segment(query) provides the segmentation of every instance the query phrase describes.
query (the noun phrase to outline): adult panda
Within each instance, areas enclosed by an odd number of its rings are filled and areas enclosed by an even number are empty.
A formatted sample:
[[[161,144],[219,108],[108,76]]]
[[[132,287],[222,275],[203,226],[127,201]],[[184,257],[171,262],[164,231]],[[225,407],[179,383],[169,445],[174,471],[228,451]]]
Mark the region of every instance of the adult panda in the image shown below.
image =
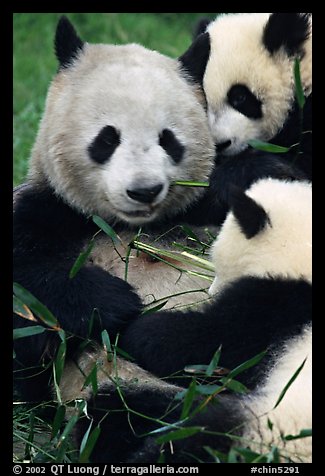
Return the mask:
[[[214,301],[200,310],[183,312],[169,311],[143,316],[132,322],[122,336],[120,346],[135,358],[137,364],[107,361],[107,353],[103,350],[82,354],[78,361],[68,365],[61,383],[61,398],[67,402],[82,398],[87,401],[87,415],[80,418],[77,427],[77,441],[79,445],[92,420],[92,428],[99,425],[101,432],[91,457],[91,462],[136,463],[156,463],[163,453],[164,463],[214,462],[213,450],[227,452],[232,447],[247,448],[265,455],[269,453],[273,445],[279,449],[282,461],[311,462],[311,437],[299,438],[301,430],[310,430],[312,423],[312,357],[311,353],[312,257],[312,190],[309,182],[290,182],[273,179],[263,179],[254,184],[246,193],[234,188],[231,195],[231,209],[212,248],[212,259],[216,266],[217,276],[211,287],[211,293],[215,295]],[[165,377],[194,364],[208,365],[221,344],[220,366],[225,369],[235,369],[261,352],[266,352],[262,359],[236,377],[252,391],[246,395],[222,394],[204,399],[198,387],[195,401],[192,387],[187,399],[181,402],[176,398],[183,389],[153,376]],[[189,433],[183,439],[173,438],[171,443],[157,443],[163,427],[167,422],[169,431],[190,427]],[[84,387],[84,382],[95,364],[98,368],[98,392],[94,395],[90,386]],[[275,405],[291,379],[291,383],[279,404]],[[160,434],[147,434],[159,428]]]
[[[291,165],[307,179],[311,179],[312,174],[312,15],[296,13],[236,13],[234,14],[222,14],[210,23],[204,21],[200,23],[197,36],[190,47],[180,58],[185,68],[203,87],[206,99],[209,122],[218,153],[214,172],[211,181],[222,208],[227,211],[229,184],[235,184],[245,189],[259,178],[287,172],[286,168]],[[289,148],[289,152],[273,155],[255,150],[248,146],[248,141],[254,139]],[[302,112],[295,94],[294,67],[295,58],[300,60],[301,81],[303,90],[306,97]]]
[[[177,61],[135,44],[121,46],[84,44],[67,18],[63,17],[58,23],[55,40],[59,69],[49,89],[44,113],[32,154],[28,181],[15,197],[14,227],[14,281],[25,288],[51,311],[67,334],[84,338],[88,336],[93,310],[97,309],[101,325],[94,325],[92,337],[100,341],[101,330],[106,329],[113,341],[129,320],[140,316],[144,304],[171,295],[178,295],[169,299],[167,307],[208,298],[209,280],[186,273],[186,266],[166,257],[167,264],[128,246],[135,238],[161,249],[170,248],[172,241],[187,244],[187,233],[180,227],[191,215],[190,207],[198,201],[204,188],[173,185],[175,181],[207,181],[212,168],[215,151],[200,93]],[[17,386],[24,400],[40,400],[48,397],[52,358],[60,341],[56,331],[50,331],[15,340]],[[99,228],[90,218],[95,214],[111,225],[116,233],[112,239],[102,232],[93,239],[93,249],[86,263],[71,280],[69,274],[77,258],[87,247]],[[38,324],[14,314],[14,325],[18,328]],[[68,339],[67,361],[80,341]],[[193,232],[204,241],[208,238],[203,228],[192,228]]]

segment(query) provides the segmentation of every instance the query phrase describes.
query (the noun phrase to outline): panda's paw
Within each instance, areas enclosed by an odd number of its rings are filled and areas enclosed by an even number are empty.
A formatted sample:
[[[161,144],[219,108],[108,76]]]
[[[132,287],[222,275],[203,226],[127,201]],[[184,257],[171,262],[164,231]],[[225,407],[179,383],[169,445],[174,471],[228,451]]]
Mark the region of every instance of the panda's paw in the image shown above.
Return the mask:
[[[106,328],[118,332],[124,329],[129,322],[140,316],[143,311],[144,306],[139,296],[132,286],[122,279],[115,277],[113,277],[107,289],[102,308],[105,311],[100,313],[101,315],[102,325]]]

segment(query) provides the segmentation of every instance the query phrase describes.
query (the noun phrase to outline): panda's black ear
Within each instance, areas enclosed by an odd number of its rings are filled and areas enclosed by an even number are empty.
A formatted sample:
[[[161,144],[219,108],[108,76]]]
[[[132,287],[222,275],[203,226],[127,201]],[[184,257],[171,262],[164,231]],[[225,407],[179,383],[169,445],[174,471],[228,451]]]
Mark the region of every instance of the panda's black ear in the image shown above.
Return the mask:
[[[55,40],[55,50],[56,56],[60,64],[60,69],[69,67],[73,61],[83,49],[84,43],[77,35],[76,31],[70,21],[64,16],[62,16],[59,21],[56,29]]]
[[[197,23],[194,28],[193,35],[193,40],[194,40],[201,34],[206,32],[206,29],[208,25],[212,22],[212,20],[208,18],[201,18]]]
[[[194,81],[202,85],[205,71],[207,63],[209,58],[210,52],[210,37],[207,32],[199,35],[194,41],[187,51],[183,55],[179,57],[179,60],[182,65],[183,69],[187,72]]]
[[[265,228],[265,227],[270,221],[269,217],[262,206],[257,203],[240,188],[232,184],[229,188],[229,205],[242,231],[248,240],[252,238]]]
[[[305,13],[272,13],[269,18],[267,23],[265,26],[263,34],[263,42],[267,50],[272,54],[279,50],[283,46],[289,56],[292,56],[300,52],[300,50],[303,44],[310,35],[310,15]]]

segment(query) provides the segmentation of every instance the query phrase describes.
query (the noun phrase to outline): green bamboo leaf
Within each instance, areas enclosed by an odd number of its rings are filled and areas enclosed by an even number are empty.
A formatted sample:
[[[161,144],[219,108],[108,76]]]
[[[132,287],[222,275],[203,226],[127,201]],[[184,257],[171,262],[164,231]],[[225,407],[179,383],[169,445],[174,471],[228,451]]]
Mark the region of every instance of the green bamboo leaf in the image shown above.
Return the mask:
[[[274,153],[284,153],[288,152],[291,148],[281,146],[258,140],[253,139],[248,141],[248,144],[255,149]]]
[[[312,429],[304,429],[300,431],[299,434],[295,435],[287,435],[282,437],[283,440],[288,440],[286,441],[294,440],[307,437],[311,437],[312,435]]]
[[[65,417],[66,412],[66,408],[65,405],[59,405],[56,411],[56,413],[53,421],[51,435],[51,441],[56,436],[60,429]]]
[[[31,311],[21,300],[16,297],[18,296],[13,295],[13,312],[18,315],[28,320],[30,320],[34,322],[37,322],[37,320],[33,315]]]
[[[248,393],[248,390],[246,386],[238,381],[233,379],[228,380],[230,379],[227,377],[225,377],[221,379],[221,381],[225,387],[235,392],[240,393]]]
[[[174,431],[172,431],[166,435],[161,436],[156,439],[157,443],[160,444],[185,438],[189,437],[205,429],[203,427],[193,426],[194,427],[189,427],[178,429]]]
[[[114,244],[121,242],[120,238],[118,236],[111,226],[103,220],[103,219],[96,215],[93,215],[92,218],[94,223],[109,236],[112,240]]]
[[[81,451],[80,449],[80,454],[79,463],[86,463],[88,462],[94,447],[100,435],[101,429],[99,426],[96,426],[90,434],[86,441],[85,441],[83,450]]]
[[[132,356],[122,349],[115,345],[114,347],[117,354],[118,354],[122,357],[128,360],[132,361],[136,360]]]
[[[107,330],[103,330],[101,334],[104,349],[107,355],[107,359],[110,363],[113,359],[113,351],[110,340]]]
[[[227,378],[231,379],[235,377],[239,374],[243,372],[243,371],[256,365],[265,355],[267,351],[263,351],[252,358],[239,365],[228,374]]]
[[[212,376],[215,370],[218,365],[220,358],[222,346],[220,345],[210,362],[207,369],[206,370],[206,375],[208,376]]]
[[[181,225],[180,227],[188,237],[190,237],[195,241],[201,245],[202,245],[202,243],[200,239],[198,237],[192,230],[191,228],[185,225]]]
[[[79,418],[79,415],[73,415],[69,420],[62,433],[59,439],[58,446],[59,448],[61,444],[62,446],[62,444],[70,434],[73,429]]]
[[[208,182],[190,181],[176,181],[171,184],[173,185],[187,186],[196,187],[209,187],[209,183]]]
[[[97,373],[97,364],[95,364],[91,371],[86,378],[83,385],[83,388],[87,387],[90,383],[91,384],[94,395],[96,395],[98,390]]]
[[[47,330],[47,328],[42,326],[36,325],[32,326],[31,326],[15,329],[13,331],[13,339],[15,340],[21,338],[28,337],[34,335],[40,334]]]
[[[305,104],[305,97],[302,85],[300,70],[300,62],[298,58],[296,58],[294,64],[294,69],[295,89],[295,93],[299,108],[302,110]]]
[[[57,385],[59,385],[62,376],[65,363],[66,351],[66,340],[64,339],[60,344],[60,345],[58,349],[54,363],[56,379]]]
[[[55,328],[60,328],[57,320],[48,308],[44,305],[34,296],[27,290],[23,287],[17,283],[14,283],[13,286],[14,293],[20,301],[26,305],[46,324],[50,327]]]
[[[219,385],[214,385],[210,384],[212,385],[198,385],[196,389],[196,392],[199,394],[204,395],[208,395],[206,396],[212,395],[224,388]]]
[[[182,420],[186,418],[189,414],[191,408],[196,394],[196,382],[194,379],[189,386],[185,394],[182,410],[180,418]]]
[[[220,463],[225,462],[227,458],[226,454],[207,446],[203,446],[204,450],[207,451],[208,454],[213,457],[216,463]]]
[[[245,463],[251,463],[255,461],[257,459],[255,458],[260,458],[261,455],[253,451],[246,448],[237,448],[237,447],[233,449],[239,454],[245,458]],[[266,458],[265,459],[266,461]]]
[[[268,454],[266,460],[267,463],[280,463],[280,457],[278,448],[276,446],[272,446],[272,448],[270,452]]]
[[[268,428],[272,431],[273,429],[273,425],[272,421],[268,418],[267,420],[267,424]]]
[[[274,409],[278,406],[284,397],[287,391],[292,384],[295,380],[301,371],[304,366],[307,359],[306,357],[299,367],[295,372],[288,382],[285,386],[283,390],[282,390],[278,399],[274,407],[272,408]]]
[[[94,239],[92,239],[89,243],[86,249],[86,250],[79,254],[79,255],[73,265],[69,273],[69,277],[70,279],[74,278],[82,266],[84,265],[93,249],[94,245]]]
[[[160,310],[161,309],[167,304],[168,300],[165,301],[153,307],[145,309],[142,313],[141,315],[144,315],[154,313]]]

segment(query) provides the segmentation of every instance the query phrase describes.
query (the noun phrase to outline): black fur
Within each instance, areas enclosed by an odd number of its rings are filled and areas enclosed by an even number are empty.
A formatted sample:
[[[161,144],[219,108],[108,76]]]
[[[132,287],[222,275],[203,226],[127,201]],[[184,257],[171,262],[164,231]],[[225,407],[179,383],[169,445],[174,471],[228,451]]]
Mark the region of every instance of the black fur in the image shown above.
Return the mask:
[[[262,105],[261,101],[257,99],[255,95],[244,85],[240,84],[236,84],[231,87],[227,94],[229,103],[232,107],[240,112],[249,118],[258,119],[262,117]]]
[[[72,209],[53,194],[50,189],[39,190],[32,188],[21,194],[16,204],[14,216],[14,281],[23,286],[52,311],[62,328],[67,332],[84,338],[88,335],[90,319],[94,308],[98,309],[101,324],[94,328],[92,337],[99,341],[102,328],[106,328],[112,339],[124,328],[128,320],[133,319],[141,313],[142,305],[138,296],[127,282],[113,276],[96,266],[83,266],[74,278],[69,279],[69,271],[84,246],[98,229],[94,224]],[[42,334],[16,340],[15,345],[17,368],[39,365],[45,358],[45,363],[49,363],[59,343],[59,339],[55,332],[46,332]],[[51,372],[51,367],[49,372],[23,380],[16,380],[25,399],[42,398],[48,391],[47,383]],[[14,327],[21,327],[33,325],[33,323],[14,314]],[[38,374],[34,367],[32,370],[19,373],[19,377]],[[73,352],[76,341],[69,339],[68,350]]]
[[[72,62],[76,59],[82,50],[84,46],[84,42],[80,39],[75,30],[73,26],[68,19],[64,16],[62,16],[59,21],[57,26],[55,38],[55,50],[56,56],[60,64],[60,68],[64,69],[70,66]]]
[[[251,239],[261,231],[270,221],[268,216],[263,207],[256,202],[235,185],[230,188],[230,207],[242,231],[245,235],[247,239]]]
[[[267,50],[272,54],[279,50],[282,46],[290,57],[300,52],[301,47],[308,37],[310,33],[309,16],[308,14],[293,13],[272,13],[264,29],[263,36],[263,42]]]
[[[234,282],[216,296],[214,302],[201,311],[193,311],[183,312],[169,311],[145,315],[131,323],[120,340],[120,346],[132,356],[140,366],[160,377],[165,377],[182,370],[187,366],[193,364],[209,364],[216,350],[222,345],[220,365],[228,369],[233,368],[263,351],[269,350],[261,363],[241,374],[241,382],[253,388],[261,377],[265,365],[269,365],[273,350],[279,343],[300,332],[303,326],[311,320],[311,285],[304,281],[245,277]]]
[[[105,163],[112,155],[120,143],[120,133],[112,126],[108,125],[103,127],[99,133],[92,142],[88,148],[89,154],[92,160],[100,164]]]
[[[196,83],[197,82],[202,85],[205,71],[206,67],[210,54],[210,37],[208,33],[201,33],[196,39],[189,48],[179,59],[184,69]]]
[[[197,23],[194,29],[193,36],[193,40],[195,40],[200,34],[205,33],[208,26],[212,21],[210,18],[201,18]]]
[[[142,417],[126,410],[117,391],[109,387],[101,388],[98,395],[89,400],[87,406],[87,412],[94,420],[94,425],[100,422],[101,434],[91,455],[91,463],[140,463],[144,464],[157,463],[161,452],[164,456],[164,463],[178,464],[192,464],[197,463],[197,457],[202,462],[213,462],[213,459],[203,447],[210,446],[226,453],[229,449],[232,441],[231,437],[221,433],[240,434],[240,426],[244,421],[237,402],[234,398],[225,397],[208,405],[205,409],[189,420],[184,426],[198,426],[203,427],[208,431],[218,432],[221,434],[212,435],[200,432],[193,436],[179,441],[173,441],[172,453],[169,444],[160,445],[156,441],[159,435],[145,436],[148,432],[161,428],[161,424],[148,418],[161,419],[166,423],[172,423],[180,420],[182,405],[174,399],[178,390],[166,392],[155,388],[139,389],[131,385],[120,388],[124,399],[129,408],[150,418]],[[89,425],[89,419],[83,418],[77,424],[77,436],[78,447]],[[203,400],[196,399],[193,403],[193,409]]]
[[[295,161],[295,155],[283,157],[283,154],[273,154],[266,152],[258,151],[250,148],[235,157],[218,155],[215,161],[215,166],[209,180],[210,186],[206,190],[204,195],[199,202],[188,209],[183,219],[192,224],[202,225],[205,224],[220,224],[224,221],[226,214],[229,209],[230,197],[230,188],[234,185],[244,190],[248,188],[259,179],[270,177],[279,179],[294,180],[306,180],[307,176],[297,166],[297,161]]]
[[[179,141],[171,130],[168,129],[164,129],[161,134],[159,138],[159,144],[167,153],[173,160],[177,165],[181,161],[184,155],[184,151],[185,149],[183,145]]]

